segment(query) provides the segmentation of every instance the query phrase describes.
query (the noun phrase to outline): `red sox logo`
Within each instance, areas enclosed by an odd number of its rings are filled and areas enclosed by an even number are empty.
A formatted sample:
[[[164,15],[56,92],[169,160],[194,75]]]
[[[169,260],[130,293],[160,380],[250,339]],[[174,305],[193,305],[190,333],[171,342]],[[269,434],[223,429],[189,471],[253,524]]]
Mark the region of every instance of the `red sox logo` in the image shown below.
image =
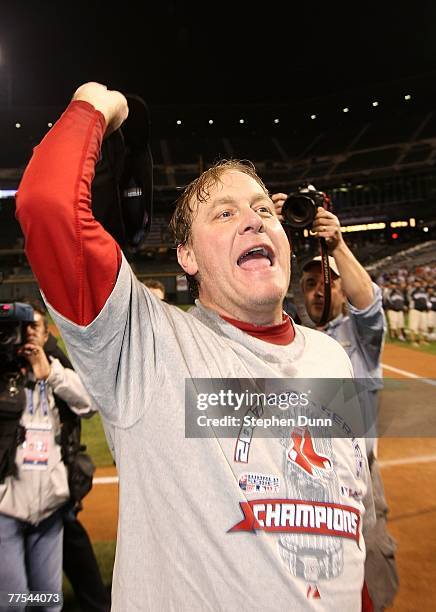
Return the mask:
[[[291,445],[288,454],[288,459],[311,476],[316,476],[315,467],[319,470],[328,471],[332,470],[332,464],[329,458],[317,452],[314,447],[311,434],[308,428],[304,427],[295,427],[291,434]]]

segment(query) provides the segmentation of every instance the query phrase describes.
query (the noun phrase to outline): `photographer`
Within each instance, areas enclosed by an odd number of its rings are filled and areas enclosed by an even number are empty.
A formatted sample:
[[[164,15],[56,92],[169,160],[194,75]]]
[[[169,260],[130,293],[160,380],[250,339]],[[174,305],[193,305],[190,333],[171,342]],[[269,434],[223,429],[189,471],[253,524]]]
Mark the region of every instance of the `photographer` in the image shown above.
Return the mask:
[[[386,324],[383,310],[381,289],[375,284],[344,241],[338,217],[331,212],[319,206],[310,229],[318,238],[325,238],[329,254],[329,265],[332,279],[331,290],[331,301],[326,324],[318,325],[324,306],[324,287],[320,255],[314,258],[304,264],[301,284],[307,313],[318,329],[338,341],[350,357],[355,377],[369,380],[367,386],[369,398],[369,405],[366,424],[371,436],[366,439],[368,454],[373,450],[375,442],[375,423],[377,415],[377,391],[381,388],[382,372],[380,362],[386,328]],[[283,221],[282,208],[288,196],[283,193],[272,194],[272,199],[275,204],[276,212]]]
[[[365,419],[367,453],[370,466],[376,507],[377,524],[366,535],[367,556],[365,568],[365,580],[376,612],[391,604],[398,588],[398,578],[394,556],[396,545],[386,528],[387,508],[380,471],[375,457],[376,447],[376,424],[378,408],[378,392],[382,387],[382,371],[380,362],[386,328],[381,289],[375,284],[344,241],[338,217],[319,205],[316,212],[311,228],[318,238],[325,238],[329,254],[328,260],[332,280],[330,308],[325,325],[318,325],[324,307],[324,285],[320,255],[305,263],[301,283],[307,313],[318,329],[338,341],[347,353],[352,364],[355,378],[365,379]],[[283,221],[282,208],[288,196],[284,192],[271,195],[276,207],[276,212]]]
[[[43,348],[48,338],[48,323],[43,306],[34,308],[34,321],[23,324],[23,341],[16,354],[22,363],[22,372],[25,383],[26,400],[20,423],[25,429],[25,438],[15,451],[16,474],[7,476],[0,485],[0,557],[8,562],[0,563],[0,591],[23,593],[31,591],[42,591],[50,593],[62,593],[63,506],[70,497],[67,469],[62,459],[60,440],[60,419],[55,403],[54,394],[67,403],[70,409],[77,414],[84,415],[91,411],[91,401],[78,376],[74,371],[63,367],[58,359],[47,356]],[[48,609],[61,610],[60,605]]]

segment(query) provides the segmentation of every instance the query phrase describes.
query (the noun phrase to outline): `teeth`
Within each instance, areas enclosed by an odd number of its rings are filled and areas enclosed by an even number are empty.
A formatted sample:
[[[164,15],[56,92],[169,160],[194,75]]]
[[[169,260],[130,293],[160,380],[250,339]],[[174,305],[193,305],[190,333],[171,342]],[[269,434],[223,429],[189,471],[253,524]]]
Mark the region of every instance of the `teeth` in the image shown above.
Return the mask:
[[[261,247],[256,247],[252,249],[251,249],[243,254],[239,259],[238,262],[240,262],[246,257],[250,255],[255,253],[259,253],[265,257],[267,257],[270,261],[271,263],[271,258],[270,254],[265,248]]]
[[[255,253],[259,253],[266,257],[270,256],[269,255],[266,249],[261,247],[257,247],[252,249],[243,255],[243,257]]]

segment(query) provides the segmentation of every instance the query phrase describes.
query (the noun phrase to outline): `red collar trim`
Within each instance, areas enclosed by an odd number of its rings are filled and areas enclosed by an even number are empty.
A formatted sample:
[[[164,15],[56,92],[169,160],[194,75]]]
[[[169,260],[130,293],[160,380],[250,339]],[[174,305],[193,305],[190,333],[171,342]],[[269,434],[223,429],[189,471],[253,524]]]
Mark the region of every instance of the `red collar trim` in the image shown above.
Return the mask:
[[[268,326],[260,326],[237,320],[221,315],[224,320],[252,336],[269,343],[280,345],[288,345],[294,340],[295,332],[293,325],[289,316],[284,313],[283,316],[283,322],[279,324]]]

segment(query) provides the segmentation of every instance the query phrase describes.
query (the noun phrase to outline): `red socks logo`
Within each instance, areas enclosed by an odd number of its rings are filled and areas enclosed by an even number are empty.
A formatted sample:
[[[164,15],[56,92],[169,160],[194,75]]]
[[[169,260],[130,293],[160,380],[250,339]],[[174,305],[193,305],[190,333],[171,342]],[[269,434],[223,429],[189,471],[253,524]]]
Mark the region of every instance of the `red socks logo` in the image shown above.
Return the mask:
[[[308,586],[307,592],[306,595],[308,599],[310,598],[317,599],[321,598],[318,588],[316,586]]]
[[[320,454],[314,449],[311,435],[309,430],[304,427],[296,427],[291,434],[291,446],[288,454],[288,458],[306,472],[312,476],[314,475],[314,467],[323,470],[328,470],[332,469],[332,464],[329,458]]]

